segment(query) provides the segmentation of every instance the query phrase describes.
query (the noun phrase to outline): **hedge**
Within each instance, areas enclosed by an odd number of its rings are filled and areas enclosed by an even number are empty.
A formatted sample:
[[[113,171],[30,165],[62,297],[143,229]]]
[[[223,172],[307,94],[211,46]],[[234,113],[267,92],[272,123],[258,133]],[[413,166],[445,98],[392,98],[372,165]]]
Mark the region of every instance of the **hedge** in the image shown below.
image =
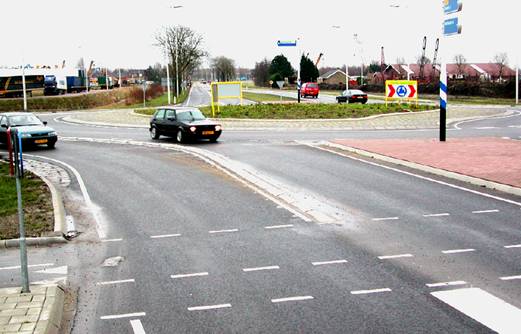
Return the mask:
[[[108,105],[120,102],[126,100],[129,96],[130,90],[125,88],[106,91],[97,91],[87,94],[85,93],[61,96],[36,97],[28,99],[28,111],[55,111],[74,110],[89,109]],[[0,111],[19,111],[23,110],[23,99],[0,99]]]

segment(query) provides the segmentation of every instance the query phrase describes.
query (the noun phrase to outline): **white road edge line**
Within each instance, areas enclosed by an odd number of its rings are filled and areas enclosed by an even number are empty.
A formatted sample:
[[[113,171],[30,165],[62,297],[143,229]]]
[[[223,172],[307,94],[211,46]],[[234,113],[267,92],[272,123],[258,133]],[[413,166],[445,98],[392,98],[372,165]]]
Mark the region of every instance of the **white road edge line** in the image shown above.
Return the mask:
[[[414,256],[411,254],[399,254],[397,255],[392,255],[382,256],[378,256],[378,258],[382,260],[387,259],[404,258],[409,258]]]
[[[97,286],[112,285],[120,284],[125,283],[133,283],[136,281],[133,279],[127,279],[123,280],[107,281],[101,282],[97,282],[96,284]]]
[[[496,209],[492,209],[494,210],[484,210],[472,211],[473,214],[477,214],[490,213],[496,213],[500,211]]]
[[[383,218],[373,218],[372,221],[382,221],[395,220],[399,220],[399,217],[385,217]]]
[[[519,329],[521,325],[521,310],[499,298],[479,288],[465,288],[452,290],[432,292],[431,295],[442,301],[455,309],[480,323],[494,331],[500,333],[519,333]]]
[[[445,250],[441,252],[444,254],[453,254],[460,253],[473,252],[477,250],[473,249],[455,249],[453,250]]]
[[[452,281],[448,282],[443,282],[426,284],[426,286],[431,288],[438,287],[452,286],[463,285],[468,284],[464,281]]]
[[[28,268],[38,267],[42,267],[53,266],[56,264],[52,263],[46,263],[44,264],[38,264],[28,265]],[[0,270],[12,270],[19,269],[21,268],[19,265],[17,266],[4,267],[0,268]]]
[[[175,275],[171,275],[171,278],[175,279],[178,278],[197,277],[203,276],[207,276],[210,274],[207,272],[200,272],[200,273],[182,274]]]
[[[351,291],[350,293],[354,295],[364,294],[368,294],[386,292],[391,292],[392,290],[388,288],[381,288],[381,289],[363,290],[359,290]]]
[[[140,312],[136,313],[132,313],[115,315],[111,315],[101,316],[100,319],[103,320],[118,319],[122,318],[137,317],[141,317],[146,316],[146,313],[144,312]]]
[[[508,111],[513,111],[513,114],[505,116],[499,116],[483,117],[475,119],[468,120],[457,122],[459,123],[454,124],[454,128],[457,130],[462,130],[460,127],[461,124],[472,122],[487,120],[500,119],[515,117],[520,116],[521,114],[519,111],[515,110],[510,110]]]
[[[188,311],[195,311],[208,310],[224,308],[230,308],[233,306],[230,304],[219,304],[217,305],[200,306],[192,307],[187,307]]]
[[[343,259],[339,260],[325,261],[316,262],[312,262],[313,267],[314,266],[317,266],[333,264],[340,264],[347,263],[347,260]]]
[[[292,224],[287,224],[285,225],[278,225],[266,226],[263,228],[268,229],[277,229],[290,228],[295,226]]]
[[[521,248],[521,244],[518,244],[514,245],[509,245],[503,247],[509,249],[512,248]]]
[[[264,267],[259,267],[245,268],[241,269],[245,272],[261,271],[266,270],[277,270],[281,268],[278,266],[266,266]]]
[[[450,213],[439,213],[437,214],[426,214],[422,216],[424,217],[437,217],[450,216]]]
[[[217,230],[207,232],[210,234],[229,233],[237,232],[240,230],[238,229],[228,229],[226,230]]]
[[[68,164],[62,161],[42,156],[26,154],[26,156],[39,158],[45,160],[52,161],[61,164],[70,170],[75,176],[77,180],[85,202],[87,206],[90,210],[96,223],[96,230],[100,239],[106,239],[106,233],[102,225],[100,215],[99,209],[97,209],[91,199],[84,182],[80,174],[75,168]]]
[[[517,276],[512,276],[500,277],[500,279],[506,281],[510,280],[514,280],[521,279],[521,275],[515,275]]]
[[[134,334],[145,334],[145,331],[141,322],[139,319],[134,319],[136,320],[131,320],[130,323],[133,330]]]
[[[164,235],[158,235],[150,236],[150,238],[154,239],[165,238],[178,237],[182,235],[180,234],[166,234]]]
[[[291,297],[281,298],[271,299],[271,302],[274,303],[278,303],[296,301],[298,301],[311,300],[315,298],[312,296],[294,296],[296,297]]]
[[[447,182],[436,180],[432,178],[413,173],[376,163],[337,152],[333,150],[320,147],[313,144],[308,143],[300,141],[297,141],[297,143],[333,154],[374,166],[393,171],[399,173],[442,185],[463,191],[474,194],[476,195],[493,199],[521,207],[521,202],[518,202],[497,196],[492,195],[474,190],[455,185]],[[343,149],[342,145],[338,145],[333,143],[324,143],[327,145],[334,148]]]
[[[115,239],[101,239],[101,242],[106,242],[104,243],[111,242],[119,242],[124,240],[121,238],[117,238]]]

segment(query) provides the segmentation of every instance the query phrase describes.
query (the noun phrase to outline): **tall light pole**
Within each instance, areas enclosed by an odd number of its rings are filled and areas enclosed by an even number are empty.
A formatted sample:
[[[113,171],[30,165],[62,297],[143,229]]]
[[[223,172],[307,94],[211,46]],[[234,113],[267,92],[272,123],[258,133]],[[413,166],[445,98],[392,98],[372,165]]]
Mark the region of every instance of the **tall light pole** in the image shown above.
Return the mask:
[[[22,80],[23,98],[23,103],[24,111],[27,111],[27,95],[26,88],[25,71],[25,66],[26,65],[22,64]]]
[[[357,45],[359,45],[359,50],[361,62],[361,78],[360,76],[361,82],[360,80],[361,85],[363,85],[364,69],[364,61],[362,43],[358,38],[358,34],[355,33],[353,36],[354,40]]]
[[[519,104],[519,61],[517,61],[516,68],[516,105]]]
[[[178,41],[176,35],[174,35],[174,45],[175,49],[174,56],[175,69],[176,89],[176,93],[174,97],[174,104],[176,104],[179,96],[179,78],[178,71]],[[170,95],[171,97],[170,88],[170,81],[169,64],[170,58],[168,50],[167,53],[167,84],[168,104],[172,103],[171,102],[171,100]],[[176,4],[169,6],[169,8],[174,9],[180,9],[184,7],[183,5],[174,5]]]
[[[345,63],[346,69],[346,73],[345,71],[346,79],[346,90],[350,89],[349,88],[349,77],[348,62],[347,55],[346,60],[346,65]],[[339,29],[337,30],[342,31],[342,26],[337,25],[333,25],[332,28],[335,29]],[[349,55],[349,51],[347,54]]]

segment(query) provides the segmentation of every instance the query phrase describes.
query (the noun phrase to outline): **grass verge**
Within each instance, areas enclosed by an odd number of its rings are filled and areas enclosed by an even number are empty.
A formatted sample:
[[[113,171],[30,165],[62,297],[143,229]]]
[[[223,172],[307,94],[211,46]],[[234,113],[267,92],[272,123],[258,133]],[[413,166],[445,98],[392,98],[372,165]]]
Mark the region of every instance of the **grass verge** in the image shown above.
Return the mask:
[[[242,106],[221,106],[220,112],[217,116],[221,118],[261,119],[328,119],[361,118],[376,115],[400,112],[412,112],[436,109],[432,106],[420,105],[416,106],[412,105],[407,105],[391,104],[387,107],[383,104],[368,104],[364,105],[358,104],[298,104],[262,104]],[[211,117],[211,107],[204,107],[200,109],[206,116]]]
[[[249,92],[244,92],[243,94],[243,98],[254,102],[267,102],[288,101],[296,101],[296,99],[289,97],[282,97],[277,95],[269,94],[264,94]]]
[[[54,220],[51,195],[47,185],[38,177],[31,173],[26,171],[24,179],[22,179],[22,197],[24,209],[25,227],[27,237],[39,237],[46,233],[54,230],[53,220]],[[0,200],[0,239],[19,238],[16,184],[15,178],[9,176],[9,168],[8,164],[0,162]]]

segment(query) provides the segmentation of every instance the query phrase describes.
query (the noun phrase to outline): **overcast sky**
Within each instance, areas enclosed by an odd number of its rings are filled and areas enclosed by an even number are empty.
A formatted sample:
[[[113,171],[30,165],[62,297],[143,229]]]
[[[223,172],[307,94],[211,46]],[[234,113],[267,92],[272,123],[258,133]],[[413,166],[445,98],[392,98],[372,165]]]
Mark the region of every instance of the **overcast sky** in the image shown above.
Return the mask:
[[[385,46],[386,63],[394,63],[399,56],[412,63],[420,53],[423,36],[428,36],[427,57],[433,58],[435,39],[440,36],[443,17],[441,0],[332,0],[328,1],[306,0],[151,0],[145,1],[123,0],[93,0],[85,1],[63,0],[2,0],[0,15],[4,32],[0,40],[0,66],[18,66],[24,58],[26,64],[58,64],[65,59],[69,65],[75,65],[80,57],[95,61],[98,66],[141,68],[162,60],[160,51],[154,45],[154,37],[163,26],[181,24],[192,28],[203,36],[205,49],[213,56],[224,56],[234,59],[237,66],[250,67],[265,57],[269,59],[281,52],[294,59],[296,53],[294,49],[279,49],[275,41],[301,38],[301,48],[314,59],[322,52],[324,56],[321,66],[340,66],[347,63],[360,64],[360,52],[355,56],[353,34],[358,33],[366,63],[380,59],[380,47]],[[521,56],[521,44],[519,40],[521,6],[517,0],[463,0],[463,11],[460,16],[463,26],[463,35],[442,39],[440,46],[440,56],[451,62],[455,54],[463,54],[469,62],[490,62],[497,52],[507,52],[511,65],[515,66],[517,55]],[[171,9],[172,5],[183,5],[181,9]]]

